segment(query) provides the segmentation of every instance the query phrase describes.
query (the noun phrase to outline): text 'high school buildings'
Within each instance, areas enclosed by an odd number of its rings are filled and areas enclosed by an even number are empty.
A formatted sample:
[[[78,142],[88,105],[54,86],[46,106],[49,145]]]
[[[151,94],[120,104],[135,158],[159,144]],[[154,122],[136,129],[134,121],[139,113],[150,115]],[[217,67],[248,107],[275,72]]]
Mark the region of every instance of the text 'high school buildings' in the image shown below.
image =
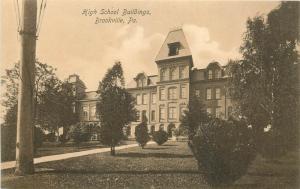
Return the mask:
[[[170,31],[156,57],[155,61],[158,71],[158,75],[148,75],[143,72],[138,74],[127,86],[127,90],[136,98],[137,122],[132,122],[128,127],[127,132],[130,137],[134,137],[135,126],[140,123],[143,116],[147,116],[149,132],[152,132],[162,128],[170,133],[174,127],[178,128],[180,124],[180,119],[189,102],[189,98],[192,92],[205,106],[207,111],[213,115],[227,119],[232,111],[232,106],[231,101],[227,92],[227,76],[225,68],[217,62],[210,62],[205,69],[199,69],[193,68],[193,62],[192,55],[182,29],[178,29]],[[96,114],[96,105],[98,98],[96,91],[89,92],[85,92],[85,84],[80,80],[78,75],[70,75],[69,82],[73,83],[74,95],[76,95],[78,100],[74,110],[79,111],[80,121],[86,124],[93,125],[100,125],[99,120]]]

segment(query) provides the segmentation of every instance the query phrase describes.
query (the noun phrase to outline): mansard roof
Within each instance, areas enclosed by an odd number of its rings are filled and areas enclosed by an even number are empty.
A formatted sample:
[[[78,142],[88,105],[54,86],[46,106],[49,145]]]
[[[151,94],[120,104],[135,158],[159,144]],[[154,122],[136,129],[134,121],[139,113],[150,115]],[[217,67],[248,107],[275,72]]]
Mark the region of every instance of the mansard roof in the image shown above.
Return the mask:
[[[183,57],[192,56],[192,55],[185,37],[183,30],[181,28],[179,29],[171,30],[168,34],[164,42],[157,55],[155,59],[155,62],[159,62],[159,61],[177,58]],[[178,43],[180,45],[178,54],[173,56],[169,56],[169,45],[171,44],[175,44]]]
[[[99,98],[99,93],[98,95],[97,91],[87,91],[89,92],[85,92],[84,95],[80,100],[81,101],[85,101],[98,100]]]

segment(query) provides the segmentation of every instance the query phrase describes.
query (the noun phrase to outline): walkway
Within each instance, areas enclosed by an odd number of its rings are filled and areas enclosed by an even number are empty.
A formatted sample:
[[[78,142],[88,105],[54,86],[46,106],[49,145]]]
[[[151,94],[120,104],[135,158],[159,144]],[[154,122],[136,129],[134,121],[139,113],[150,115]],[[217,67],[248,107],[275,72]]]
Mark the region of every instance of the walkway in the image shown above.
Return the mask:
[[[55,155],[39,157],[40,158],[34,158],[34,164],[37,164],[46,162],[62,160],[71,158],[89,155],[99,153],[109,152],[110,151],[110,147],[106,148],[104,148],[89,150],[77,152],[68,153]],[[1,170],[10,169],[10,168],[14,168],[16,164],[16,161],[8,161],[10,162],[5,162],[1,163]],[[125,145],[116,147],[115,149],[118,150],[134,147],[138,146],[138,144],[132,144],[128,145]],[[148,142],[148,144],[152,144],[155,142]]]

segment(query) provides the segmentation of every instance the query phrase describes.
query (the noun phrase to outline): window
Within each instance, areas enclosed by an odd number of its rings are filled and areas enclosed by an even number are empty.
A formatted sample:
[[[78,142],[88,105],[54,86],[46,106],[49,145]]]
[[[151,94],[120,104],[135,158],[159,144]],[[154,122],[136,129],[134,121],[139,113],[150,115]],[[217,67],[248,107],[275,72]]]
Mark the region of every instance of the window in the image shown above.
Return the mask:
[[[181,87],[181,98],[187,98],[187,94],[186,87],[187,86],[183,85]]]
[[[165,109],[162,105],[159,109],[160,118],[159,116],[160,120],[160,121],[164,121],[165,119]]]
[[[168,90],[168,99],[176,99],[176,88],[174,87],[170,88]]]
[[[207,88],[209,89],[206,89],[206,99],[208,100],[212,99],[211,96],[211,89]]]
[[[208,73],[208,79],[212,79],[212,74],[213,76],[212,70],[209,70]]]
[[[207,108],[206,111],[208,114],[212,114],[212,109],[211,108]]]
[[[167,79],[167,72],[165,71],[168,71],[164,68],[162,69],[161,70],[161,81],[166,81]]]
[[[217,107],[216,110],[216,117],[219,118],[221,117],[221,107]]]
[[[170,71],[170,80],[172,80],[176,79],[176,68],[171,68]]]
[[[176,119],[176,104],[174,103],[170,103],[169,105],[168,118],[171,119]]]
[[[215,98],[218,99],[222,98],[221,97],[220,92],[221,94],[220,89],[221,88],[216,88],[215,90],[216,94]]]
[[[200,97],[200,90],[198,89],[195,90],[195,95],[196,97]]]
[[[151,112],[151,121],[155,121],[155,111],[153,109]]]
[[[88,119],[88,106],[83,106],[83,113],[84,119]]]
[[[217,70],[216,77],[217,78],[221,78],[222,77],[222,73],[221,70]]]
[[[168,44],[169,48],[169,54],[167,55],[171,56],[174,56],[179,54],[179,48],[180,44],[178,42],[174,43]]]
[[[73,113],[76,113],[76,105],[74,101],[72,104],[72,107]]]
[[[181,79],[186,77],[185,71],[186,73],[185,68],[185,66],[181,66],[180,68],[179,66],[179,78]]]
[[[139,121],[140,121],[140,111],[136,111],[136,120]]]
[[[91,117],[96,117],[96,106],[91,106]]]
[[[137,84],[138,86],[136,87],[142,87],[142,83],[143,83],[142,79],[138,79]]]
[[[136,98],[137,105],[140,105],[142,102],[141,96],[142,95],[138,94],[137,93]]]
[[[155,104],[156,102],[156,93],[152,93],[151,100],[152,104]]]
[[[142,104],[147,104],[148,99],[148,95],[146,94],[142,94]]]
[[[148,120],[147,119],[147,112],[148,111],[144,110],[142,112],[142,121]]]
[[[160,100],[165,100],[165,90],[166,89],[162,88],[160,90]]]

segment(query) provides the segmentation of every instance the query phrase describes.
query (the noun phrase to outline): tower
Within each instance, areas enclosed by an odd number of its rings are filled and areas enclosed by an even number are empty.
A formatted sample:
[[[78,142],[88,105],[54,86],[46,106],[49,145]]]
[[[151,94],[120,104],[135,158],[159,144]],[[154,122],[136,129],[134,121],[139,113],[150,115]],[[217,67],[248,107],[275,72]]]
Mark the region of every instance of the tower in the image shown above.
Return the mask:
[[[162,127],[170,133],[174,127],[178,127],[180,123],[180,118],[188,103],[189,99],[190,77],[190,72],[193,65],[192,55],[185,37],[183,30],[181,29],[176,29],[169,32],[165,40],[156,57],[155,61],[157,65],[158,71],[157,92],[158,96],[157,105],[157,114],[159,125],[162,129]]]

